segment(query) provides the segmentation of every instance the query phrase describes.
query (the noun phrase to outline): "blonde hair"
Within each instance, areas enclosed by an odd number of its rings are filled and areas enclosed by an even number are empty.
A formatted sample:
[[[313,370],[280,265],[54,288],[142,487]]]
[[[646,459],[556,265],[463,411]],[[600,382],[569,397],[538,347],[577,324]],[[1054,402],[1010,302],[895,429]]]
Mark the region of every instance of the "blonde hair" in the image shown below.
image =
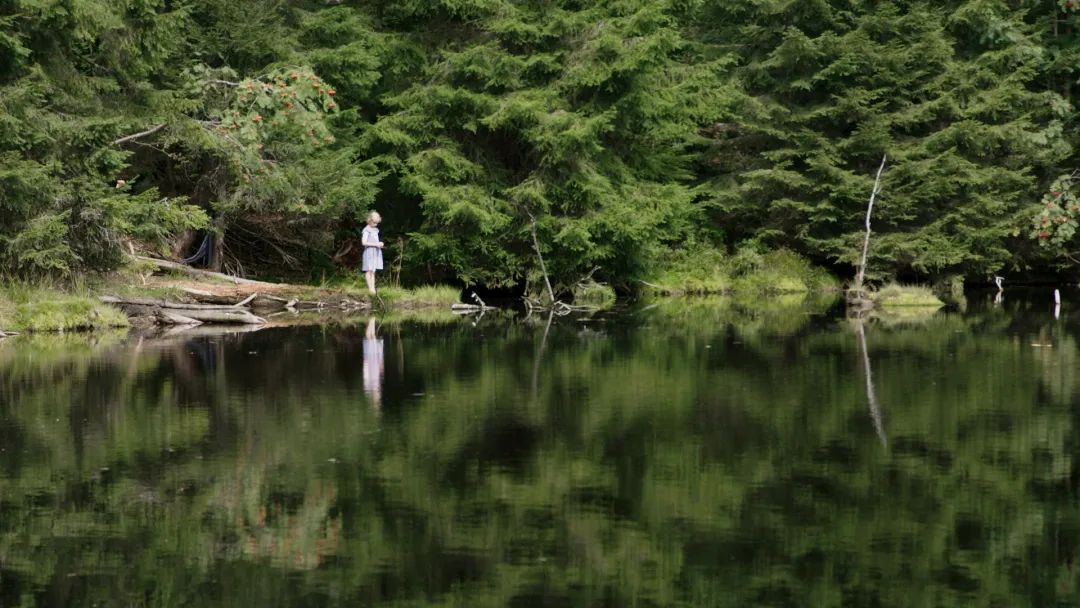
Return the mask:
[[[373,220],[377,219],[381,221],[381,216],[378,212],[373,210],[369,212],[366,218],[367,223]]]

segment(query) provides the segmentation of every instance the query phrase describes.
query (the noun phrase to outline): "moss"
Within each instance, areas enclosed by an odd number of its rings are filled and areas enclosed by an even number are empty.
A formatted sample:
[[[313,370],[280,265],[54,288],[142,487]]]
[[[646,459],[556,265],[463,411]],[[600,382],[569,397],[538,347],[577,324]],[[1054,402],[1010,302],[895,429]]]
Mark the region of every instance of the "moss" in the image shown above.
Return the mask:
[[[885,308],[892,307],[942,307],[943,303],[933,292],[929,287],[914,285],[901,285],[896,283],[887,285],[872,293],[871,298],[876,306]]]

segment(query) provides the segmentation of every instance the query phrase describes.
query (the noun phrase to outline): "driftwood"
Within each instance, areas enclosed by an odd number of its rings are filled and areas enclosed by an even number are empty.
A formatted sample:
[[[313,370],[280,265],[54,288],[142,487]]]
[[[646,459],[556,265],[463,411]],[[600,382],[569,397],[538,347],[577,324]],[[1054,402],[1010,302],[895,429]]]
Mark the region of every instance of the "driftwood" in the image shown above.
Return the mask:
[[[493,307],[484,305],[478,305],[463,303],[456,303],[451,305],[451,311],[458,313],[465,313],[480,312],[492,310],[497,310]]]
[[[113,296],[102,296],[98,299],[105,303],[123,306],[127,305],[144,306],[174,309],[197,310],[237,310],[241,309],[251,301],[256,294],[254,294],[243,301],[233,304],[214,304],[192,303],[173,302],[152,298],[120,298]]]
[[[203,323],[264,324],[266,320],[253,314],[244,306],[257,294],[253,294],[241,303],[231,305],[197,304],[174,302],[149,298],[120,298],[112,296],[99,297],[102,302],[118,306],[128,314],[152,316],[161,324],[172,325],[197,325]]]
[[[135,255],[134,259],[155,264],[159,269],[176,270],[193,276],[230,282],[240,285],[269,285],[264,282],[251,280],[220,273],[192,268],[180,263],[143,256]]]
[[[218,296],[208,291],[192,288],[185,287],[180,290],[195,297],[201,301],[205,301],[209,298],[220,298],[224,300],[224,296]],[[209,303],[222,303],[222,304],[231,302],[231,300],[227,301],[215,302],[206,302]]]
[[[457,314],[469,314],[475,312],[482,312],[490,310],[496,310],[496,307],[488,306],[479,295],[472,291],[471,296],[476,303],[477,304],[459,303],[455,303],[451,305],[451,310]]]
[[[153,311],[154,316],[162,325],[178,325],[182,326],[189,325],[202,325],[201,321],[186,316],[161,309],[157,309]]]

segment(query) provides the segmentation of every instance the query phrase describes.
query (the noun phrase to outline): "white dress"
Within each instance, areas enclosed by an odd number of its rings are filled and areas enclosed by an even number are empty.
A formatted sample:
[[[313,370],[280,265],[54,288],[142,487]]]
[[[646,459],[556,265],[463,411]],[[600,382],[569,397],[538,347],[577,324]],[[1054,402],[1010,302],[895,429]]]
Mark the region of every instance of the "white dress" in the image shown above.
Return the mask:
[[[379,229],[375,227],[365,226],[362,232],[362,243],[365,243],[362,259],[362,271],[365,272],[372,270],[383,270],[382,248],[367,246],[366,243],[379,243]]]

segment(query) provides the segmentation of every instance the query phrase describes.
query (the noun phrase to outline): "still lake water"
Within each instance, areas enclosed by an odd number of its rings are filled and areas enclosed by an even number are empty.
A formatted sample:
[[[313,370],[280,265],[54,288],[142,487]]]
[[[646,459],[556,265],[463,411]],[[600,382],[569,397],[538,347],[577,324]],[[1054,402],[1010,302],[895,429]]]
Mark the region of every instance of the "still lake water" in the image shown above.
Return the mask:
[[[21,337],[0,342],[0,606],[1080,606],[1080,315],[1072,311],[1080,293],[1070,293],[1057,320],[1047,291],[1013,296],[995,307],[986,293],[970,296],[964,307],[916,319],[874,319],[858,327],[827,300],[669,300],[591,318],[521,319],[521,315],[395,320],[328,327],[282,328],[243,334],[143,339],[121,335]]]

